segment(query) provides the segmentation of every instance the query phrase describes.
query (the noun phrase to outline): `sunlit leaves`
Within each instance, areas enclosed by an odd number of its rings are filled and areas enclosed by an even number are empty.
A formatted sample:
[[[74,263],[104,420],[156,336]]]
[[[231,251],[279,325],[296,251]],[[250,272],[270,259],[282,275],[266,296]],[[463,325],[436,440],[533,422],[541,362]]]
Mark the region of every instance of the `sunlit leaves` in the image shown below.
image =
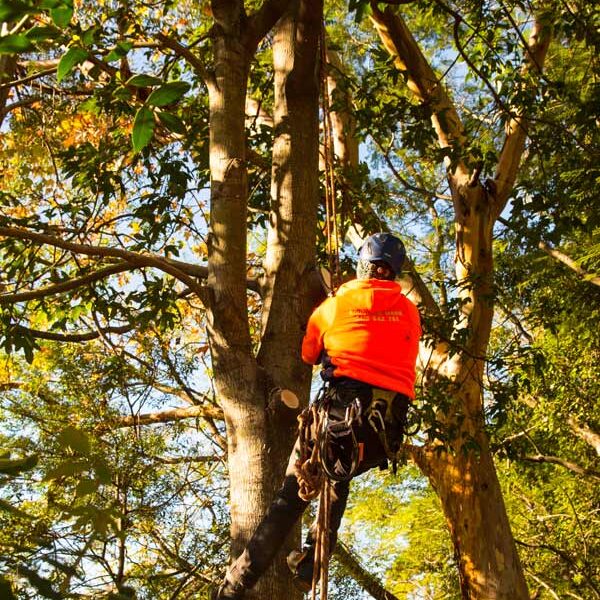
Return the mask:
[[[148,105],[160,107],[170,104],[178,100],[189,90],[190,86],[187,82],[179,81],[175,81],[162,85],[151,93],[147,100]]]
[[[33,47],[33,42],[24,34],[11,34],[0,37],[0,54],[14,54],[26,51]]]
[[[59,62],[57,70],[57,79],[60,83],[66,76],[70,74],[74,67],[84,61],[88,54],[83,48],[77,47],[70,47],[62,57]]]
[[[152,137],[154,131],[155,125],[154,113],[145,105],[138,109],[134,120],[132,134],[132,143],[134,151],[137,152],[144,148],[148,144]]]

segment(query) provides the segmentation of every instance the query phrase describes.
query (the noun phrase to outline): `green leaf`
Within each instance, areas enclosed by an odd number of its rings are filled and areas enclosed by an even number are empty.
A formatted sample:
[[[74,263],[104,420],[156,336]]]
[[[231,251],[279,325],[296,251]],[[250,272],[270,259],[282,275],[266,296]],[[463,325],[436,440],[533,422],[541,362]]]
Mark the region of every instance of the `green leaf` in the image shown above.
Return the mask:
[[[73,7],[66,4],[58,7],[51,10],[50,13],[52,19],[56,26],[62,28],[68,26],[72,18],[73,14]]]
[[[27,14],[33,12],[32,7],[26,3],[18,0],[11,0],[8,2],[0,2],[0,22],[16,21]]]
[[[147,87],[154,86],[162,84],[162,80],[156,77],[144,74],[137,74],[129,78],[124,84],[128,86],[139,87]]]
[[[182,134],[186,134],[186,128],[184,122],[177,116],[171,113],[165,111],[161,111],[157,113],[160,121],[170,130],[175,133]]]
[[[133,42],[118,42],[115,48],[113,48],[106,58],[106,62],[112,62],[120,59],[127,55],[129,51],[133,46]]]
[[[28,30],[25,35],[34,42],[38,42],[59,37],[60,34],[57,32],[55,28],[46,26],[35,26]]]
[[[138,152],[146,146],[152,137],[155,125],[154,114],[148,107],[144,105],[138,111],[135,117],[132,133],[132,142],[134,151]]]
[[[49,481],[78,474],[87,470],[89,467],[88,463],[84,461],[74,461],[70,460],[64,462],[52,469],[50,469],[43,479],[45,481]]]
[[[70,47],[68,50],[59,61],[57,72],[57,79],[59,83],[71,72],[76,65],[81,63],[86,59],[88,55],[87,51],[79,47]]]
[[[33,47],[33,42],[24,34],[10,34],[0,38],[0,54],[14,54],[26,51]]]
[[[71,449],[83,455],[89,455],[90,449],[90,440],[87,433],[72,426],[69,426],[60,433],[57,439],[58,444],[62,447]]]
[[[75,493],[77,497],[82,497],[93,494],[97,491],[99,483],[96,479],[85,478],[80,480],[76,487]]]
[[[147,100],[147,104],[154,106],[164,106],[173,103],[184,95],[190,88],[190,84],[182,81],[175,81],[163,85],[151,93]]]

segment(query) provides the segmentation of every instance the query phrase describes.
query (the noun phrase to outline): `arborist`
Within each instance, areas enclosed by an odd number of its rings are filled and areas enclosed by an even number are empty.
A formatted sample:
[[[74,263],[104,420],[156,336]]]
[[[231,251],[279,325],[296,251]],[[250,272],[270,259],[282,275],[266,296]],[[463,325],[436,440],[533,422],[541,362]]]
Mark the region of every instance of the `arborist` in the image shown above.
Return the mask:
[[[414,304],[402,293],[400,285],[394,281],[405,261],[405,250],[401,240],[389,233],[379,233],[369,237],[361,247],[357,268],[357,278],[340,286],[335,296],[326,299],[310,316],[302,346],[302,359],[309,364],[322,363],[321,376],[325,382],[321,397],[328,410],[326,421],[326,443],[321,443],[320,458],[329,480],[330,500],[328,549],[333,550],[348,496],[350,479],[374,467],[385,468],[389,459],[395,460],[402,443],[409,405],[414,396],[415,368],[421,331],[419,314]],[[301,491],[302,477],[299,458],[302,452],[301,434],[292,452],[282,487],[242,553],[228,570],[221,586],[212,592],[211,600],[239,600],[252,587],[267,569],[290,531],[310,502]],[[297,586],[306,592],[311,588],[315,550],[315,527],[309,531],[303,551],[293,551],[287,558]],[[315,446],[317,433],[312,426],[308,432],[309,445]]]

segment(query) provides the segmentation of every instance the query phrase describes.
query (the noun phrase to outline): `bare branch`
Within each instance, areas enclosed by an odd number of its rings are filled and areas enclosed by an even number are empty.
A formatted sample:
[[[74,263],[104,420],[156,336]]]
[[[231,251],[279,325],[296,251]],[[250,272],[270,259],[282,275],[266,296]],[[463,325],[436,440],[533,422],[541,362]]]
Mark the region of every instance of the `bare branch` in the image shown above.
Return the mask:
[[[600,286],[600,277],[597,276],[583,269],[578,263],[565,253],[542,240],[538,244],[538,248],[545,252],[549,256],[561,262],[575,272],[578,276],[594,285]],[[517,231],[510,221],[507,220],[502,217],[498,217],[497,221],[499,222],[512,231]]]
[[[103,334],[110,333],[122,334],[134,330],[134,325],[128,325],[103,328],[97,331],[93,331],[78,333],[58,333],[54,332],[37,330],[28,328],[21,325],[15,325],[16,332],[23,334],[36,339],[41,339],[51,341],[64,342],[81,343],[100,338]]]
[[[22,382],[1,382],[0,385],[0,392],[8,391],[18,389],[20,389],[25,384]]]
[[[335,556],[348,574],[357,582],[360,587],[372,596],[375,600],[398,600],[398,597],[386,590],[376,576],[366,570],[357,557],[346,545],[339,541],[335,548]]]
[[[542,455],[534,455],[522,456],[521,459],[530,462],[555,464],[563,467],[579,475],[588,476],[592,477],[596,479],[600,479],[600,472],[582,467],[581,466],[556,456]]]
[[[10,81],[7,83],[2,83],[0,86],[0,90],[10,89],[19,85],[23,85],[35,80],[51,74],[55,73],[58,67],[53,67],[42,71],[38,72],[18,80]]]
[[[600,434],[591,429],[589,425],[585,423],[581,423],[573,417],[569,417],[567,420],[570,427],[575,435],[593,447],[599,457],[600,455]]]
[[[55,236],[35,232],[21,228],[0,226],[0,236],[31,241],[40,244],[49,245],[67,250],[76,254],[82,254],[92,256],[120,258],[133,266],[156,268],[171,275],[185,284],[202,299],[204,295],[204,288],[196,281],[181,270],[180,265],[186,264],[179,261],[173,261],[155,254],[143,254],[121,249],[102,246],[95,246],[65,241]]]
[[[161,32],[158,32],[157,37],[163,47],[173,50],[177,55],[186,60],[206,85],[215,85],[214,75],[208,71],[203,61],[189,48],[184,46],[176,40]]]
[[[32,96],[34,97],[25,98],[19,101],[10,104],[6,106],[2,109],[0,109],[0,123],[4,118],[4,117],[14,110],[32,105],[39,101],[42,98],[38,96]]]
[[[130,416],[124,416],[116,418],[112,422],[99,426],[98,430],[102,432],[115,428],[122,428],[154,424],[175,422],[181,420],[200,417],[219,420],[223,420],[223,413],[221,409],[211,405],[199,405],[195,406],[174,409],[152,413],[147,413]]]
[[[525,144],[527,133],[528,122],[525,116],[525,107],[521,106],[515,111],[515,115],[508,121],[505,127],[505,139],[498,163],[494,181],[495,183],[494,217],[499,217],[507,201],[514,184]],[[537,18],[529,41],[526,61],[523,67],[523,74],[525,75],[533,71],[541,72],[549,46],[551,37],[547,27],[542,25]]]
[[[394,59],[397,67],[407,74],[407,84],[412,93],[422,102],[428,105],[432,111],[432,122],[437,134],[439,143],[442,148],[464,148],[466,142],[464,129],[456,109],[441,82],[429,64],[402,18],[388,6],[382,11],[372,2],[373,13],[371,18],[385,47]],[[468,169],[463,160],[458,160],[453,174],[458,176],[466,183],[470,178]]]
[[[540,241],[537,246],[548,255],[564,264],[576,273],[580,277],[584,280],[596,286],[600,286],[600,277],[592,274],[583,269],[578,263],[563,252],[544,241]]]
[[[162,464],[169,464],[173,465],[180,464],[198,462],[202,463],[213,462],[222,462],[226,459],[222,456],[216,455],[208,455],[204,456],[193,456],[171,457],[160,457],[156,456],[151,458]]]
[[[115,274],[130,270],[132,266],[124,261],[120,263],[103,268],[86,275],[57,284],[40,289],[8,294],[0,294],[0,305],[11,304],[60,294],[71,291],[109,276]]]
[[[389,155],[390,148],[385,149],[379,141],[372,136],[372,138],[376,145],[382,153],[385,161],[394,176],[405,188],[423,195],[427,198],[435,198],[448,201],[452,201],[452,196],[431,191],[419,186],[412,185],[407,179],[402,176],[393,163]]]

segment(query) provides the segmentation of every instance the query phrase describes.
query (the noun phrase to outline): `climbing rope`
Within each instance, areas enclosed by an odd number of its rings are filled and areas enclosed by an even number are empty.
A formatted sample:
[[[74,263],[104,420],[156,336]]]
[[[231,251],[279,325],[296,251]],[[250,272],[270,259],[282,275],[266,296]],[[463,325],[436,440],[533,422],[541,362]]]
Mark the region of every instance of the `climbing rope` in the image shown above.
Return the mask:
[[[298,416],[299,428],[299,452],[295,465],[295,472],[299,486],[299,497],[307,502],[320,496],[315,537],[315,547],[312,592],[312,600],[316,600],[316,591],[318,582],[322,600],[327,599],[331,497],[332,481],[350,480],[357,470],[360,458],[359,446],[354,433],[353,426],[361,417],[361,404],[357,397],[348,404],[343,419],[330,419],[329,412],[335,391],[326,384],[320,390],[312,403]],[[348,436],[352,442],[350,465],[346,473],[336,473],[334,467],[328,464],[328,445],[337,436]]]
[[[330,100],[327,79],[328,62],[325,26],[322,21],[320,36],[320,59],[321,104],[323,119],[323,146],[325,173],[325,196],[327,251],[329,258],[329,264],[332,292],[336,291],[341,282],[341,272],[339,255],[340,251],[340,245],[336,204],[336,194],[334,162],[333,130],[330,111]]]
[[[317,443],[311,445],[311,431],[318,432],[324,416],[316,400],[298,416],[299,426],[299,455],[295,464],[295,471],[299,486],[299,497],[308,502],[319,496],[324,478],[320,460],[320,447]]]
[[[325,476],[322,483],[318,513],[312,586],[312,600],[316,600],[317,578],[319,578],[320,600],[327,600],[328,590],[329,539],[330,535],[331,493],[331,481]]]

